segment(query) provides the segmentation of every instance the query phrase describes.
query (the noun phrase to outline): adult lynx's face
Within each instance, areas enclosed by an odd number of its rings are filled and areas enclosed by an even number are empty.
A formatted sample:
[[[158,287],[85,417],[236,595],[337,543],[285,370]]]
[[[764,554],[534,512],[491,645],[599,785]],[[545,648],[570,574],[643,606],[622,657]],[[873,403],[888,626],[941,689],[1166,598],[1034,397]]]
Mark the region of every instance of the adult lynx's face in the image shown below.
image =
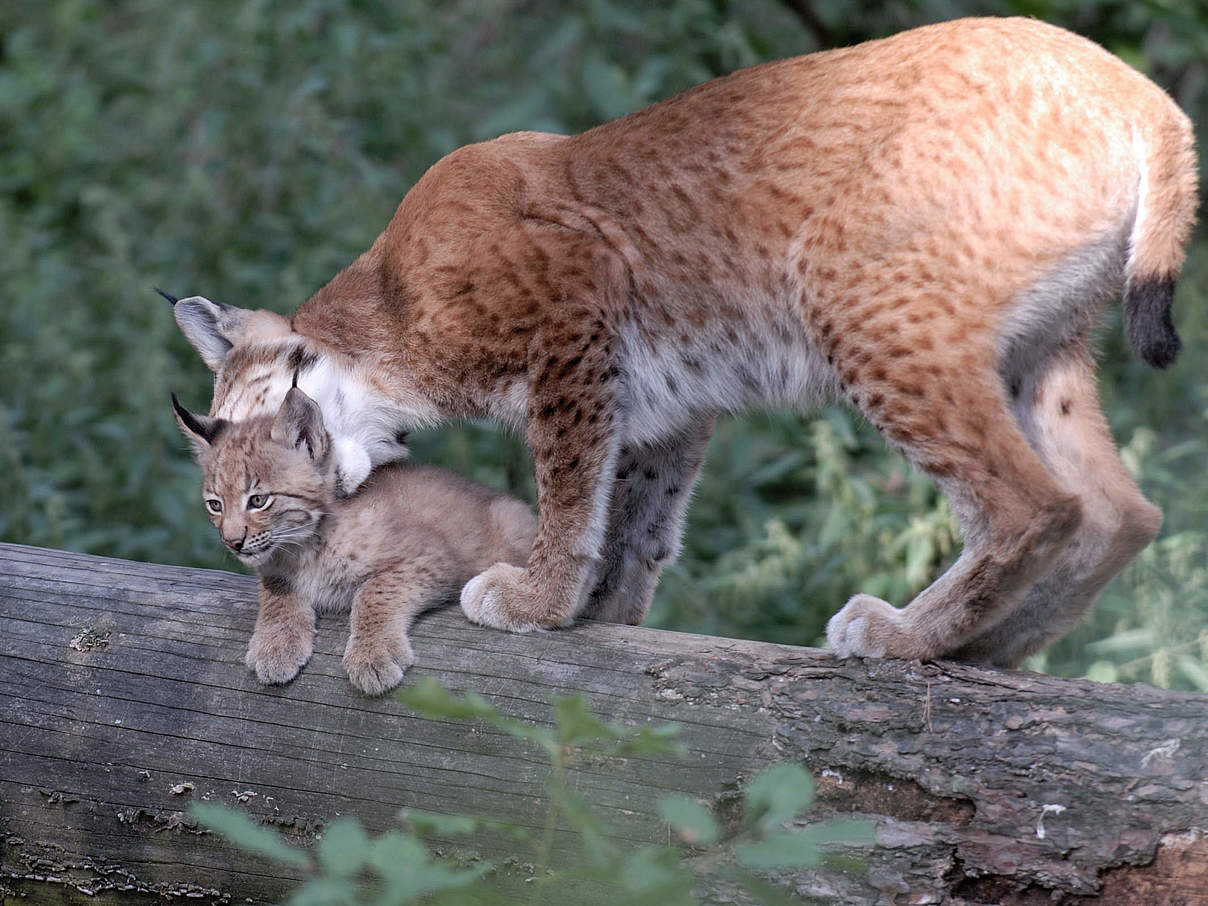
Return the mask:
[[[329,510],[335,489],[328,436],[323,428],[317,405],[296,388],[290,390],[277,415],[235,422],[198,415],[183,408],[173,397],[178,424],[192,443],[203,474],[203,504],[225,545],[245,564],[255,567],[265,562],[276,553],[302,550],[315,539],[320,521]]]
[[[335,481],[341,496],[350,496],[377,465],[406,458],[405,429],[437,420],[435,413],[424,407],[417,409],[384,397],[371,368],[367,370],[294,332],[289,320],[269,311],[247,311],[197,296],[181,299],[160,291],[172,304],[180,328],[215,375],[215,393],[210,417],[239,422],[274,413],[292,386],[302,389],[327,414],[320,427],[327,433],[336,474]]]

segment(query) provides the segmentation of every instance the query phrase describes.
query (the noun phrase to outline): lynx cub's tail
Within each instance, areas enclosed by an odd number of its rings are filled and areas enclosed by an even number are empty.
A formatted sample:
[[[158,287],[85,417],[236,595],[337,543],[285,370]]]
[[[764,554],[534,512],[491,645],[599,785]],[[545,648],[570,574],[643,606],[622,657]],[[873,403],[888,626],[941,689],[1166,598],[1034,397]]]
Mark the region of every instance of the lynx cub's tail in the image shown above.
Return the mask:
[[[1182,346],[1173,324],[1171,313],[1175,279],[1185,256],[1184,252],[1195,218],[1197,171],[1192,128],[1189,120],[1171,105],[1170,116],[1134,139],[1141,156],[1137,212],[1130,243],[1124,299],[1127,331],[1131,344],[1141,358],[1154,367],[1164,368],[1173,363]]]

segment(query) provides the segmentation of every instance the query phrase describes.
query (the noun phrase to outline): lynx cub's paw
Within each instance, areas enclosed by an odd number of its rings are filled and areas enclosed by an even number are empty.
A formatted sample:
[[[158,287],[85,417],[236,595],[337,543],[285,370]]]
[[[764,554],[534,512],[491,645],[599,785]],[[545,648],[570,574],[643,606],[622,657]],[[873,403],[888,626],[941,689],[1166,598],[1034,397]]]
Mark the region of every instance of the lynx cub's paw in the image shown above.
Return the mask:
[[[406,669],[414,663],[414,655],[410,644],[406,638],[398,638],[385,643],[363,643],[349,639],[343,658],[343,663],[348,676],[353,685],[367,694],[376,696],[396,687],[402,680]]]
[[[267,628],[257,628],[251,639],[245,659],[246,665],[255,672],[260,681],[267,684],[284,684],[293,679],[310,658],[313,650],[313,630],[278,625]]]
[[[568,625],[572,620],[543,622],[536,616],[544,612],[539,605],[538,596],[529,583],[527,570],[510,564],[497,563],[472,579],[463,587],[460,598],[461,608],[471,622],[513,632],[527,632],[557,625]]]
[[[827,623],[827,638],[829,646],[839,657],[889,657],[910,658],[921,657],[915,640],[905,624],[900,611],[881,599],[868,595],[854,595],[841,610]]]

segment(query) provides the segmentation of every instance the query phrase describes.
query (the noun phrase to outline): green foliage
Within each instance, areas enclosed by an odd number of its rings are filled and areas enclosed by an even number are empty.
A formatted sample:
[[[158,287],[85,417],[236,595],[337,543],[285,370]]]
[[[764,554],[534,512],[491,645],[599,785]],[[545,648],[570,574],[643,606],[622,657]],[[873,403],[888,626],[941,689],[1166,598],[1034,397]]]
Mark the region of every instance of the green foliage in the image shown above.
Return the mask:
[[[790,763],[783,763],[770,767],[746,787],[744,798],[747,821],[750,825],[766,831],[784,822],[797,812],[809,808],[813,801],[814,791],[812,779],[800,766]]]
[[[580,130],[733,68],[966,14],[1031,14],[1085,33],[1154,77],[1202,125],[1208,113],[1208,9],[1202,3],[1119,0],[810,0],[676,0],[655,4],[624,0],[451,0],[445,3],[315,0],[304,3],[49,0],[0,5],[0,281],[6,289],[0,328],[0,539],[155,561],[231,568],[198,503],[197,474],[169,413],[169,386],[195,407],[205,407],[210,383],[152,286],[289,312],[374,239],[409,186],[440,156],[462,144],[514,129]],[[959,549],[951,514],[933,489],[849,412],[835,409],[811,419],[775,413],[722,422],[710,449],[681,560],[666,574],[651,618],[656,625],[806,644],[819,641],[826,618],[858,590],[902,604],[937,574]],[[1208,689],[1203,633],[1208,632],[1208,355],[1208,245],[1201,234],[1192,248],[1175,306],[1187,353],[1170,373],[1156,374],[1136,363],[1113,322],[1103,337],[1104,402],[1131,469],[1167,515],[1163,533],[1072,634],[1032,663],[1053,672]],[[532,497],[531,464],[519,439],[478,424],[416,435],[415,455]]]
[[[900,459],[889,457],[876,433],[846,410],[829,409],[814,421],[787,415],[766,417],[759,432],[735,421],[721,424],[706,467],[725,476],[723,480],[703,481],[690,513],[684,557],[666,573],[653,620],[658,624],[697,631],[801,644],[819,640],[832,607],[803,608],[803,602],[840,602],[857,589],[895,601],[906,600],[930,581],[939,565],[958,548],[955,521],[932,485]]]
[[[261,856],[271,861],[297,868],[309,868],[312,860],[302,851],[289,845],[275,832],[258,824],[242,812],[212,803],[203,802],[193,804],[190,809],[193,817],[200,823],[214,830],[235,846],[249,853]]]
[[[693,798],[681,795],[664,797],[659,804],[660,813],[673,831],[686,843],[696,845],[708,845],[716,842],[720,835],[720,827],[710,811]]]
[[[747,889],[763,902],[788,901],[784,893],[752,872],[816,866],[834,847],[869,847],[875,842],[871,820],[841,819],[790,828],[813,803],[813,780],[800,765],[779,762],[750,779],[743,794],[744,817],[738,830],[725,830],[709,808],[693,798],[674,794],[661,798],[657,808],[679,845],[628,847],[613,839],[605,822],[568,786],[567,771],[578,762],[627,755],[651,755],[675,751],[675,725],[631,728],[596,718],[581,695],[554,700],[554,726],[545,728],[505,715],[475,692],[455,696],[429,676],[398,693],[403,701],[427,719],[478,720],[545,751],[550,764],[545,786],[551,803],[540,839],[517,827],[476,817],[404,810],[404,826],[371,837],[355,818],[341,818],[325,828],[313,856],[233,808],[198,802],[191,810],[194,818],[241,850],[305,871],[305,879],[286,902],[291,906],[400,906],[423,899],[440,903],[493,903],[509,901],[499,890],[496,866],[484,862],[467,869],[435,855],[426,840],[456,838],[481,833],[502,833],[519,849],[511,861],[520,861],[535,880],[531,901],[565,902],[587,882],[607,891],[606,901],[617,906],[694,905],[693,887],[706,875]],[[557,827],[569,827],[580,844],[576,860],[554,850]]]

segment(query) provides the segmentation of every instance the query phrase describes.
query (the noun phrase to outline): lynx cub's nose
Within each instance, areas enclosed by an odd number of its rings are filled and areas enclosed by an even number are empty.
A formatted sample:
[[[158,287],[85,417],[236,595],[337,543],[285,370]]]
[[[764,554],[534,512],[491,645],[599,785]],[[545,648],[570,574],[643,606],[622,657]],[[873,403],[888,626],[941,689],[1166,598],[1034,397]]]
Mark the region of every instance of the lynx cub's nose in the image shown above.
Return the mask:
[[[246,536],[246,531],[243,536],[236,538],[224,538],[223,541],[233,551],[238,552],[242,550]]]

